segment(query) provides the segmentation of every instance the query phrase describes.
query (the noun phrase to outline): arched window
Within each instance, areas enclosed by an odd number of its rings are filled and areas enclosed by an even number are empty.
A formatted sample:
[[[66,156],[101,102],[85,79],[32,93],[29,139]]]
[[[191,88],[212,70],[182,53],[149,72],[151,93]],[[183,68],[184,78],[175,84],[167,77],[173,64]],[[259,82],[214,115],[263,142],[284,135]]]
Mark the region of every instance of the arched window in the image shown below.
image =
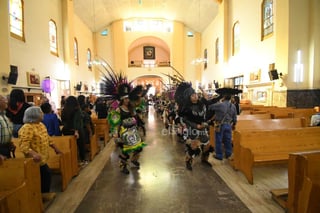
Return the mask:
[[[264,0],[262,1],[261,10],[262,18],[261,23],[262,21],[261,27],[262,31],[261,36],[261,40],[263,40],[271,36],[272,36],[273,32],[273,0]]]
[[[76,38],[74,38],[74,61],[76,65],[79,65],[78,48],[78,42]]]
[[[232,39],[233,37],[232,42],[233,42],[232,45],[232,54],[233,56],[237,54],[240,50],[240,25],[238,21],[233,25],[232,35]]]
[[[217,38],[215,42],[215,63],[218,64],[219,62],[219,56],[220,58],[219,50],[219,38]]]
[[[9,3],[10,24],[10,33],[12,37],[25,41],[24,28],[24,4],[23,0],[10,0]]]
[[[50,20],[49,23],[49,39],[50,49],[50,53],[52,53],[54,55],[58,56],[57,35],[57,30],[56,23],[52,20]]]
[[[92,71],[92,62],[91,51],[89,47],[87,50],[87,65],[89,70]]]

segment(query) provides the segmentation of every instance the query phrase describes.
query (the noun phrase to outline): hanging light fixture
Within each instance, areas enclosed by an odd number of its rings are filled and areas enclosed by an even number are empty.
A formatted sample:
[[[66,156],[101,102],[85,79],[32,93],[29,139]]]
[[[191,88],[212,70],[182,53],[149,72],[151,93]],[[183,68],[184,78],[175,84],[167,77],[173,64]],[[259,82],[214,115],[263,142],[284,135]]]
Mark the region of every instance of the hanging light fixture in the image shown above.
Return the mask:
[[[207,58],[199,57],[194,59],[191,62],[192,65],[197,65],[204,64],[208,62]],[[198,25],[200,25],[201,19],[200,21],[201,15],[201,4],[200,6],[201,1],[199,0],[198,3]]]

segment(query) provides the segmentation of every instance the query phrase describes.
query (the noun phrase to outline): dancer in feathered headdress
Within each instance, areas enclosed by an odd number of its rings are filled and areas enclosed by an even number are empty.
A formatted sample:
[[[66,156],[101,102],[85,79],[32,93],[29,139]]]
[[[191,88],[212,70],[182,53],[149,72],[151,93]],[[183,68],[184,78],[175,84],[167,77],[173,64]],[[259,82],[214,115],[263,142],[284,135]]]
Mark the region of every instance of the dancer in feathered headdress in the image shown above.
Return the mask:
[[[126,77],[121,74],[116,74],[110,67],[111,71],[105,67],[108,74],[103,76],[103,84],[104,94],[118,104],[114,104],[114,109],[111,110],[108,115],[108,120],[111,126],[111,131],[114,138],[121,151],[119,155],[120,161],[120,168],[123,173],[129,174],[128,166],[128,162],[129,158],[134,167],[139,168],[140,164],[138,161],[140,153],[143,149],[146,144],[142,140],[140,136],[138,131],[136,114],[135,109],[136,105],[135,104],[139,102],[139,96],[132,92],[137,89],[131,87],[131,82],[128,81]]]
[[[210,152],[213,152],[213,147],[209,144],[208,127],[208,123],[212,116],[209,116],[207,112],[207,106],[215,100],[208,101],[203,98],[199,99],[195,91],[192,87],[191,83],[187,82],[181,82],[177,87],[175,95],[175,99],[178,105],[178,109],[179,114],[182,118],[182,121],[187,125],[188,138],[186,142],[186,158],[185,156],[186,167],[188,170],[192,170],[192,165],[194,157],[201,154],[201,160],[203,164],[212,167],[208,160]]]

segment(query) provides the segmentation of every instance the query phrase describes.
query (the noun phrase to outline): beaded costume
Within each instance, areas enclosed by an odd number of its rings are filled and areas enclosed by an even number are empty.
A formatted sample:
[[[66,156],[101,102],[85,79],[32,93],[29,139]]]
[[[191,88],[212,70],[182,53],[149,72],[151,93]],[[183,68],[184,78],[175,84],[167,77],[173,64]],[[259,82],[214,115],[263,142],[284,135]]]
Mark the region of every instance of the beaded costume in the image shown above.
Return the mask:
[[[197,156],[201,154],[201,160],[205,165],[212,166],[208,161],[208,159],[210,152],[213,152],[213,147],[209,144],[208,127],[208,123],[212,116],[207,111],[207,107],[208,101],[204,99],[198,99],[198,97],[190,83],[186,82],[181,82],[178,86],[175,95],[175,99],[178,105],[179,109],[179,114],[182,118],[184,123],[187,125],[188,134],[188,138],[186,144],[186,157],[185,159],[186,163],[186,167],[188,170],[192,170],[193,159]],[[191,99],[195,99],[192,102]]]
[[[131,84],[126,77],[121,74],[116,74],[109,66],[109,70],[105,67],[108,75],[103,75],[103,86],[104,94],[114,102],[111,105],[111,109],[109,113],[107,118],[109,123],[111,127],[111,133],[115,139],[115,143],[120,147],[120,152],[119,156],[120,160],[120,168],[123,173],[129,174],[128,165],[129,158],[134,167],[140,168],[140,164],[138,161],[140,152],[142,151],[144,146],[146,145],[142,139],[138,131],[137,114],[136,116],[135,108],[140,101],[140,97],[136,88],[132,88]]]

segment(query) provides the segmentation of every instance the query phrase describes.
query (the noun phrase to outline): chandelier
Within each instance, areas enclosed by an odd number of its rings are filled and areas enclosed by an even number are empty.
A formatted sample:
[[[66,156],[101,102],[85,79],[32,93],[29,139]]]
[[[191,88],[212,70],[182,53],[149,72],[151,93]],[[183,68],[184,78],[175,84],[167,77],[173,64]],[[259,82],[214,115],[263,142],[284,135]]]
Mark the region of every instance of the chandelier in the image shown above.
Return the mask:
[[[196,65],[203,64],[208,62],[208,59],[199,57],[200,58],[196,58],[191,61],[191,64]]]

